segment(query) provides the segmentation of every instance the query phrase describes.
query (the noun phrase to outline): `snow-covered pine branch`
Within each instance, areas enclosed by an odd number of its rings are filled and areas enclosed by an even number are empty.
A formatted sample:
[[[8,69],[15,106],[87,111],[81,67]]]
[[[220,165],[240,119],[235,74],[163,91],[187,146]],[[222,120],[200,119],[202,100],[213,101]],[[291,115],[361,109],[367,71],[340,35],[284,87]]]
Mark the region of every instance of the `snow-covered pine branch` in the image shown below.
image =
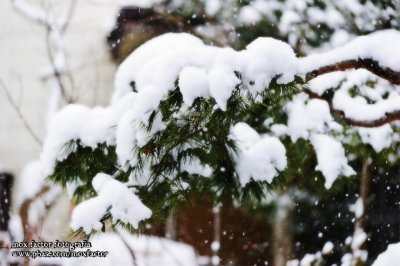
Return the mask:
[[[344,128],[332,118],[331,109],[339,110],[345,114],[346,118],[368,122],[380,119],[399,111],[399,90],[387,81],[374,97],[375,103],[370,105],[361,95],[353,99],[349,94],[350,87],[343,83],[336,84],[324,73],[342,68],[331,69],[331,65],[352,61],[371,60],[383,68],[389,68],[395,73],[400,70],[400,56],[395,52],[400,42],[400,32],[388,30],[355,39],[344,47],[298,59],[289,44],[270,38],[258,38],[241,51],[206,45],[198,38],[186,33],[175,34],[171,33],[154,38],[135,50],[121,65],[116,75],[114,95],[110,107],[91,109],[77,105],[69,105],[54,117],[41,156],[46,174],[54,181],[74,187],[72,193],[79,187],[87,187],[93,177],[92,173],[104,172],[114,177],[119,187],[135,187],[143,193],[160,183],[168,183],[172,195],[189,187],[191,182],[200,176],[220,182],[214,185],[230,183],[237,191],[255,181],[270,184],[287,169],[288,160],[285,146],[281,140],[289,136],[293,143],[302,138],[312,145],[316,153],[317,165],[316,170],[321,172],[325,178],[325,187],[329,188],[339,176],[354,175],[354,170],[349,166],[344,147],[337,135]],[[267,112],[289,89],[291,98],[282,108],[287,117],[287,122],[277,123]],[[339,87],[330,105],[325,99],[310,98],[305,92],[310,91],[312,96],[321,95],[328,89]],[[86,232],[99,228],[93,224],[84,226]],[[318,78],[325,85],[321,88],[314,82]],[[75,163],[83,166],[77,170],[72,167]],[[276,91],[278,96],[272,99],[270,93]],[[104,215],[110,212],[109,208],[103,207]],[[104,160],[104,165],[97,164],[95,160]],[[390,142],[376,147],[386,147]],[[383,96],[389,90],[389,98]],[[122,217],[114,212],[111,216]],[[306,81],[311,85],[309,90]]]
[[[363,68],[385,79],[396,86],[400,82],[400,76],[399,57],[396,50],[400,42],[400,33],[393,30],[387,30],[360,37],[344,46],[325,53],[315,54],[302,58],[296,58],[290,47],[283,43],[269,38],[259,38],[247,47],[244,51],[236,52],[228,48],[220,48],[210,47],[202,44],[193,46],[193,56],[189,56],[188,45],[184,43],[190,39],[178,36],[176,40],[186,39],[175,48],[168,44],[172,38],[165,36],[165,49],[165,59],[157,58],[158,50],[153,53],[149,52],[155,42],[162,42],[161,37],[145,45],[123,63],[116,77],[116,91],[114,98],[118,97],[131,89],[130,82],[135,81],[138,92],[146,85],[153,83],[165,83],[160,86],[160,94],[171,84],[175,78],[179,76],[181,92],[188,106],[195,97],[213,96],[221,109],[225,109],[225,104],[234,88],[240,82],[234,75],[234,71],[240,72],[248,86],[251,93],[258,93],[267,88],[273,77],[278,77],[277,82],[285,84],[293,80],[295,75],[305,76],[305,80],[309,81],[321,75],[335,71]],[[359,106],[364,109],[357,112],[358,105],[345,106],[353,101],[340,94],[341,98],[335,98],[334,110],[344,114],[347,121],[352,124],[369,127],[376,126],[399,119],[399,107],[397,103],[397,97],[376,104]],[[147,71],[152,75],[146,76],[146,67],[150,67],[157,62],[161,64],[154,68],[155,72]],[[198,82],[189,83],[192,80],[201,80]],[[143,60],[150,61],[142,65]],[[150,82],[148,80],[154,77],[154,81]],[[335,108],[337,106],[343,107],[345,109]],[[178,46],[183,46],[180,52]],[[173,63],[175,57],[179,59]],[[191,90],[192,85],[197,87]],[[185,64],[190,66],[185,69]],[[345,104],[339,103],[346,100]],[[208,84],[204,82],[208,78]]]

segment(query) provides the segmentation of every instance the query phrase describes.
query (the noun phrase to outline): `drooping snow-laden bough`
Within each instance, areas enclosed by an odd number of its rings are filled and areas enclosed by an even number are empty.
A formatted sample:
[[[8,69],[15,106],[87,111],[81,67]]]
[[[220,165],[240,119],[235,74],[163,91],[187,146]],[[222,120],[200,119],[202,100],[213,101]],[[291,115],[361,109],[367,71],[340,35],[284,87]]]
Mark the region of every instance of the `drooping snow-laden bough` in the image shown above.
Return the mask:
[[[113,224],[122,223],[137,227],[140,221],[151,217],[152,211],[146,206],[149,202],[162,207],[168,197],[180,197],[190,189],[204,189],[203,180],[210,180],[208,188],[217,196],[228,191],[237,199],[254,183],[270,186],[287,170],[290,160],[284,139],[294,142],[300,139],[308,141],[314,149],[317,161],[316,170],[321,172],[325,178],[325,186],[328,190],[339,176],[349,176],[355,173],[349,165],[343,144],[347,130],[358,133],[364,143],[371,144],[376,151],[389,147],[396,137],[389,123],[400,119],[400,57],[397,50],[400,44],[400,33],[393,30],[385,30],[357,38],[344,46],[330,51],[301,58],[297,57],[289,45],[272,38],[258,38],[241,51],[206,45],[198,38],[186,33],[168,33],[150,40],[132,53],[121,65],[117,71],[111,105],[105,108],[97,107],[92,109],[79,105],[68,105],[53,118],[41,157],[42,174],[67,187],[71,195],[84,200],[75,208],[72,218],[73,230],[83,229],[87,234],[103,227],[103,222],[109,218]],[[155,190],[162,198],[150,199],[146,194]],[[277,105],[283,115],[277,115]]]

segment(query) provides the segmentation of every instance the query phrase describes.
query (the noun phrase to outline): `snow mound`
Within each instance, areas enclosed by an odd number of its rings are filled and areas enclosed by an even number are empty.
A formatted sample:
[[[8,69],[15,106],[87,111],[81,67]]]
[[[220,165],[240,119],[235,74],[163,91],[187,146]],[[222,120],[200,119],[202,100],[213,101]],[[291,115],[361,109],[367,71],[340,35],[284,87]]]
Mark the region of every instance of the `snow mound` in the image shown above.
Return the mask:
[[[385,252],[381,253],[372,265],[373,266],[395,266],[399,265],[400,259],[400,243],[395,243],[397,244],[390,244]]]
[[[235,166],[241,185],[244,186],[249,182],[251,178],[256,181],[267,181],[269,184],[279,173],[279,171],[283,171],[287,165],[286,151],[284,146],[278,138],[265,135],[261,136],[253,129],[245,123],[237,123],[232,130],[232,138],[238,142],[239,151],[236,158],[236,166]]]
[[[109,208],[112,216],[113,222],[120,220],[137,228],[140,221],[150,218],[152,212],[141,202],[139,198],[128,189],[125,185],[114,179],[110,176],[99,172],[94,178],[92,182],[93,187],[98,195],[86,201],[84,201],[75,207],[72,216],[71,229],[76,230],[82,227],[84,231],[88,234],[93,230],[100,230],[103,225],[100,221],[102,217],[106,214]]]

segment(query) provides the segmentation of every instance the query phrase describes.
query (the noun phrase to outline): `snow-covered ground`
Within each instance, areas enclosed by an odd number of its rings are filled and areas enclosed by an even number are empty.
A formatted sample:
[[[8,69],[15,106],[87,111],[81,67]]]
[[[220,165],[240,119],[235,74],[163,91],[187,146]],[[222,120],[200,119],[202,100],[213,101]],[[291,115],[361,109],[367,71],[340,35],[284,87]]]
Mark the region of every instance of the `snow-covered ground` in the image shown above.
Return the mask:
[[[400,264],[400,243],[396,243],[398,244],[390,244],[385,252],[381,253],[375,261],[372,266],[396,266]]]

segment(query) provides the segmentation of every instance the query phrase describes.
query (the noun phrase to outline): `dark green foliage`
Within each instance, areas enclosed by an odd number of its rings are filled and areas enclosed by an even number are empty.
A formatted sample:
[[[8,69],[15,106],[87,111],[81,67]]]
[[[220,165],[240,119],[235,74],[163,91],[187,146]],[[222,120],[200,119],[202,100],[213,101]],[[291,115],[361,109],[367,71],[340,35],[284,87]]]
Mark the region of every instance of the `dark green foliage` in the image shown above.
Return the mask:
[[[79,201],[87,197],[91,197],[95,195],[91,182],[93,178],[96,174],[101,172],[112,175],[118,170],[116,162],[117,162],[117,158],[114,146],[109,146],[104,143],[97,146],[97,148],[93,149],[89,147],[84,147],[81,145],[79,140],[75,141],[71,141],[65,145],[64,149],[60,154],[68,154],[67,158],[57,162],[53,175],[48,176],[49,181],[60,184],[64,187],[69,183],[77,182],[79,185],[74,194],[77,200]],[[123,179],[123,174],[118,177]]]
[[[138,159],[138,166],[119,169],[114,147],[101,144],[95,149],[81,146],[80,141],[73,141],[65,145],[66,159],[57,163],[55,171],[48,179],[64,186],[68,183],[76,181],[81,184],[74,193],[77,202],[96,195],[90,182],[97,173],[102,172],[112,175],[121,182],[126,182],[132,178],[142,176],[147,163],[151,163],[151,175],[145,186],[133,185],[131,188],[152,211],[153,215],[146,223],[152,224],[163,223],[171,212],[192,203],[193,197],[207,200],[211,202],[222,202],[230,207],[239,207],[255,216],[271,220],[276,210],[274,203],[267,204],[263,201],[274,190],[290,194],[295,191],[307,194],[305,198],[292,197],[296,205],[295,222],[295,235],[303,244],[295,249],[300,259],[304,254],[320,248],[324,242],[315,242],[316,236],[310,233],[317,228],[322,230],[340,210],[346,217],[345,222],[331,228],[332,233],[324,232],[327,236],[323,240],[331,240],[338,244],[353,230],[352,215],[347,208],[350,203],[354,203],[359,187],[358,177],[337,179],[328,193],[324,186],[325,179],[320,172],[315,171],[316,155],[309,141],[301,139],[294,143],[287,137],[280,138],[286,149],[288,164],[287,169],[274,178],[272,183],[251,180],[244,188],[239,182],[232,156],[237,150],[236,142],[230,138],[231,127],[238,122],[245,122],[261,134],[271,132],[264,122],[269,117],[274,123],[287,124],[287,117],[283,109],[284,104],[297,94],[308,88],[302,77],[297,76],[293,82],[283,85],[277,84],[275,76],[268,88],[258,95],[249,94],[252,82],[245,83],[239,73],[235,73],[242,82],[236,88],[228,102],[226,111],[218,110],[214,98],[197,98],[189,108],[177,116],[183,105],[183,99],[176,80],[173,89],[154,112],[150,114],[148,123],[141,125],[143,131],[150,131],[157,116],[161,115],[166,128],[155,133],[143,147],[135,147],[135,155]],[[367,153],[374,162],[375,170],[386,174],[391,166],[388,162],[389,155],[397,152],[399,147],[393,147],[377,153],[370,147],[362,143],[359,134],[346,125],[344,133],[347,139],[345,144],[346,154],[354,155],[355,159],[352,166],[360,171],[360,161]],[[283,16],[279,10],[272,18],[266,17],[254,25],[240,25],[235,28],[237,36],[232,45],[237,49],[243,49],[248,43],[261,36],[273,37],[288,42],[289,34],[280,32],[277,22]],[[309,23],[306,14],[300,14],[305,18],[294,27],[298,37],[292,45],[298,56],[305,55],[304,47],[319,47],[331,39],[334,29],[325,24],[314,25]],[[197,159],[212,169],[211,177],[206,177],[188,173],[182,169],[185,163]],[[181,15],[188,24],[195,24],[202,20],[201,16],[193,17],[193,13],[200,14],[205,11],[195,5],[194,12],[188,6],[174,12]],[[356,25],[353,14],[343,10],[347,22],[344,30],[356,35],[364,34],[370,31]],[[136,233],[144,231],[145,223],[141,223],[138,230],[120,222],[114,225],[108,212],[102,219],[105,228],[113,228],[117,225],[122,225],[130,231]],[[399,27],[392,18],[382,18],[376,22],[376,29]],[[326,9],[325,0],[308,1],[309,6]],[[378,1],[372,0],[373,4],[384,7],[394,6],[393,1]],[[331,88],[322,95],[323,99],[331,101],[336,88]],[[76,237],[86,237],[82,230],[72,233]],[[355,87],[351,90],[353,96],[360,94],[359,88]],[[251,1],[238,1],[240,6],[248,5]],[[132,91],[136,90],[135,82],[131,82]],[[341,117],[334,117],[337,122],[342,123]],[[368,86],[372,88],[376,85],[372,82]],[[383,173],[381,179],[389,178]],[[333,256],[339,259],[340,252]],[[314,205],[316,201],[321,202],[319,206]],[[398,160],[390,164],[398,165]],[[219,19],[210,19],[214,22]]]
[[[166,128],[153,134],[147,143],[141,147],[135,146],[135,153],[139,162],[134,168],[130,167],[124,170],[118,168],[115,147],[100,143],[96,149],[82,146],[79,141],[72,141],[65,145],[64,152],[68,155],[66,159],[57,163],[54,174],[48,177],[50,181],[58,183],[65,187],[68,183],[76,181],[79,185],[74,194],[78,202],[83,199],[95,196],[91,183],[95,175],[100,172],[112,175],[119,181],[124,182],[128,181],[131,174],[140,177],[147,164],[151,163],[151,177],[144,186],[135,186],[137,193],[145,205],[154,212],[150,222],[159,222],[164,220],[170,211],[186,203],[192,196],[205,197],[212,201],[239,202],[250,205],[259,203],[266,194],[284,181],[293,178],[291,173],[284,173],[272,183],[252,181],[243,188],[239,182],[232,156],[237,150],[235,140],[231,138],[230,134],[232,126],[239,122],[245,122],[260,132],[269,132],[262,123],[269,117],[274,117],[277,123],[286,121],[286,115],[276,116],[276,111],[295,94],[302,90],[303,82],[299,76],[291,83],[283,85],[276,84],[276,77],[271,83],[270,87],[258,95],[251,95],[248,91],[248,85],[242,83],[237,86],[227,103],[227,110],[223,111],[216,107],[216,101],[212,98],[197,98],[192,105],[183,113],[177,115],[184,103],[176,81],[174,90],[162,101],[157,109],[150,114],[148,123],[140,125],[143,131],[150,131],[157,115],[161,115]],[[207,165],[213,170],[210,177],[191,175],[182,169],[182,165],[194,159],[198,159],[203,165]],[[111,217],[108,213],[104,218],[105,225]],[[235,74],[241,79],[240,73]]]

